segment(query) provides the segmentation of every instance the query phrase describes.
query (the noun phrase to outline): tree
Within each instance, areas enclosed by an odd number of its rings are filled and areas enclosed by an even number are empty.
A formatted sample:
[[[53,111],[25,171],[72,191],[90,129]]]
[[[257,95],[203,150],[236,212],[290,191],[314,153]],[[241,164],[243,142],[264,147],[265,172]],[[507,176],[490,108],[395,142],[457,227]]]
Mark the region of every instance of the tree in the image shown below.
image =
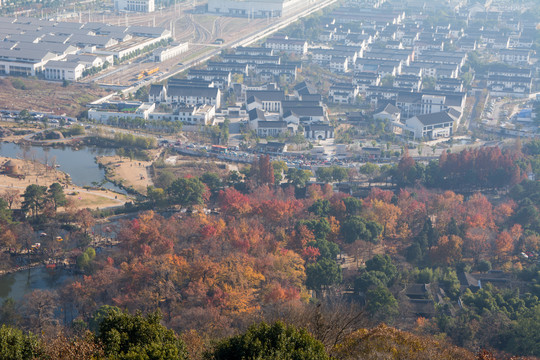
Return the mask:
[[[12,209],[14,205],[15,206],[17,205],[20,200],[20,194],[19,190],[13,189],[7,189],[1,194],[1,198],[5,200],[7,204],[9,209]]]
[[[330,212],[330,201],[325,199],[319,199],[313,203],[313,205],[307,210],[318,216],[323,217],[327,216]]]
[[[334,181],[341,182],[347,178],[348,174],[347,169],[342,167],[336,166],[334,166],[330,169],[332,169],[332,176]]]
[[[347,215],[352,216],[352,215],[356,215],[362,208],[362,201],[354,197],[347,197],[342,200],[346,208]]]
[[[157,188],[153,186],[148,186],[147,189],[147,198],[154,204],[160,204],[166,199],[165,192],[162,188]]]
[[[285,162],[283,161],[273,161],[272,164],[273,169],[274,173],[274,181],[276,185],[279,185],[283,179],[283,174],[287,172],[288,168]]]
[[[181,178],[173,181],[169,188],[167,188],[167,192],[170,197],[171,202],[177,204],[184,206],[200,205],[204,203],[207,195],[207,187],[197,178]]]
[[[430,253],[432,261],[438,264],[443,265],[451,265],[456,263],[460,261],[462,257],[462,250],[463,240],[459,236],[455,235],[448,236],[444,236],[440,237],[436,246],[432,247]]]
[[[214,173],[207,172],[203,174],[202,175],[200,179],[203,183],[207,185],[210,190],[214,191],[220,188],[221,186],[221,179],[218,174]]]
[[[187,353],[183,341],[179,339],[173,331],[166,328],[160,324],[162,314],[158,311],[149,314],[145,317],[140,314],[132,315],[111,308],[109,312],[99,325],[99,331],[98,338],[103,345],[105,353],[111,358],[122,360],[135,359],[163,360],[174,359],[188,359]]]
[[[63,188],[59,183],[55,182],[49,186],[48,193],[48,197],[53,204],[53,206],[56,213],[58,207],[60,206],[64,206],[67,202],[67,201]]]
[[[538,345],[540,342],[540,305],[536,305],[535,307],[524,311],[523,313],[518,316],[517,320],[510,333],[512,334],[508,344],[508,350],[514,353],[530,356],[540,356],[540,348]]]
[[[16,306],[16,301],[11,298],[7,298],[4,302],[0,307],[0,323],[9,326],[13,326],[17,324],[20,320],[20,316],[17,311]]]
[[[397,268],[392,262],[391,258],[387,255],[382,255],[378,254],[371,259],[366,262],[366,271],[379,271],[383,273],[388,277],[389,281],[393,280],[397,274]]]
[[[328,258],[322,258],[314,264],[309,264],[306,268],[306,286],[311,289],[316,290],[320,290],[323,286],[327,286],[341,282],[342,275],[341,274],[341,269],[335,260]]]
[[[30,333],[24,334],[21,330],[3,325],[0,329],[0,359],[4,360],[32,360],[38,358],[42,355],[42,350],[38,338],[34,335]]]
[[[39,212],[45,205],[45,196],[47,191],[47,187],[33,184],[27,187],[23,195],[22,209],[26,211],[30,211],[33,217],[37,219]]]
[[[314,339],[305,329],[297,329],[291,325],[287,325],[281,322],[277,322],[272,325],[264,323],[251,326],[246,333],[224,340],[217,344],[212,351],[204,355],[207,360],[231,360],[235,359],[256,360],[298,360],[302,359],[319,360],[325,360],[329,358],[322,343]]]
[[[303,188],[306,186],[306,182],[309,180],[312,175],[311,171],[307,170],[303,170],[294,168],[289,168],[287,171],[286,177],[288,181],[288,183],[292,184],[296,187],[299,188]]]
[[[366,308],[369,314],[376,319],[390,321],[398,314],[398,304],[395,298],[385,286],[380,285],[375,288],[371,289],[366,292],[366,298],[367,304]]]
[[[341,232],[344,238],[347,243],[352,243],[358,240],[363,240],[367,242],[373,243],[377,243],[382,231],[382,226],[372,221],[368,221],[358,216],[353,216],[348,219],[344,221],[341,227]]]
[[[332,182],[333,176],[332,172],[332,168],[323,166],[316,168],[315,174],[318,182],[328,183]]]
[[[368,162],[367,162],[359,168],[360,173],[364,175],[369,178],[370,183],[373,176],[374,176],[379,172],[380,168],[375,164]]]

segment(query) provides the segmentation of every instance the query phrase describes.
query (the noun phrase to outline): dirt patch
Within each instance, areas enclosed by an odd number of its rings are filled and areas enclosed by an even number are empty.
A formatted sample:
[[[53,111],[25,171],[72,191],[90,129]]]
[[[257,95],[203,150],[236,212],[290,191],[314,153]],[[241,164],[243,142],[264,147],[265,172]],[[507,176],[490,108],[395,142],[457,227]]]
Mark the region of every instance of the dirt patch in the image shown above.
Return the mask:
[[[147,187],[153,185],[153,183],[150,172],[152,163],[159,157],[160,149],[148,151],[151,159],[153,159],[150,161],[131,160],[127,158],[118,156],[101,156],[96,158],[97,162],[106,168],[107,176],[109,179],[117,183],[121,183],[126,188],[130,188],[141,194],[146,195]]]
[[[54,168],[47,167],[41,163],[3,157],[0,157],[0,165],[4,165],[9,161],[9,165],[12,170],[0,174],[0,193],[10,190],[16,190],[22,195],[27,186],[33,184],[49,187],[52,183],[57,182],[64,186],[64,191],[68,200],[71,200],[75,208],[89,208],[93,209],[110,207],[123,205],[128,199],[125,195],[120,194],[107,190],[91,190],[76,186],[70,183],[70,179],[68,175]]]
[[[26,109],[34,111],[51,112],[58,115],[76,116],[86,109],[84,105],[108,94],[106,91],[96,86],[84,84],[75,83],[64,86],[60,83],[27,78],[23,78],[7,77],[0,80],[0,108],[12,110],[22,110]]]
[[[180,178],[188,176],[199,177],[206,172],[215,173],[222,178],[226,178],[230,171],[239,171],[246,165],[219,161],[214,160],[216,159],[201,159],[187,156],[177,155],[172,156],[167,156],[163,162],[166,166],[156,166],[155,169],[154,179],[158,179],[160,175],[165,172],[173,174],[175,178]]]

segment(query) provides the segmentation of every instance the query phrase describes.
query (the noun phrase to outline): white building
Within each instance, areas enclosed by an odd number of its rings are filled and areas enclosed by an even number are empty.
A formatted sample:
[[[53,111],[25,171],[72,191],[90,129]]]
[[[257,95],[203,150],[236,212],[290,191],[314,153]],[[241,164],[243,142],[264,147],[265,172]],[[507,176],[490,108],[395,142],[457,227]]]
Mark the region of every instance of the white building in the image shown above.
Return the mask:
[[[226,15],[255,18],[258,17],[266,18],[279,17],[285,14],[292,13],[299,5],[303,5],[303,0],[246,0],[242,1],[238,0],[208,0],[207,12]]]
[[[155,5],[154,0],[114,0],[115,10],[120,11],[122,10],[127,11],[138,12],[142,12],[146,13],[155,11]]]
[[[283,38],[279,37],[275,37],[271,38],[269,37],[265,43],[265,47],[273,49],[277,51],[281,51],[289,53],[293,53],[297,54],[302,55],[306,54],[308,50],[308,44],[306,40],[296,39],[290,39],[287,37]]]
[[[153,112],[155,108],[155,103],[127,102],[118,102],[116,103],[111,103],[108,105],[115,105],[111,108],[93,109],[88,110],[88,117],[89,119],[101,122],[106,122],[113,118],[142,118],[146,120],[149,118],[149,114]],[[132,109],[137,108],[133,111],[123,109]]]
[[[153,53],[154,62],[162,62],[168,60],[188,51],[189,46],[187,41],[184,43],[176,44],[172,44],[172,46],[168,48],[162,48],[156,49]]]
[[[268,112],[274,112],[278,113],[282,111],[281,110],[282,101],[285,100],[285,95],[283,91],[279,90],[250,90],[246,92],[247,102],[246,100],[247,110],[249,111],[255,108],[259,108],[264,110]]]
[[[81,78],[85,69],[85,65],[74,61],[49,61],[44,67],[43,74],[46,79],[51,80],[59,80],[76,81]]]
[[[449,112],[444,111],[435,113],[422,115],[418,115],[406,120],[406,128],[413,133],[415,139],[420,139],[424,138],[429,139],[435,139],[443,137],[448,137],[452,136],[455,122],[456,119],[449,114]]]
[[[213,125],[215,117],[215,106],[211,105],[201,105],[203,106],[180,107],[176,109],[173,113],[151,113],[148,118],[151,120],[179,121],[187,125]]]

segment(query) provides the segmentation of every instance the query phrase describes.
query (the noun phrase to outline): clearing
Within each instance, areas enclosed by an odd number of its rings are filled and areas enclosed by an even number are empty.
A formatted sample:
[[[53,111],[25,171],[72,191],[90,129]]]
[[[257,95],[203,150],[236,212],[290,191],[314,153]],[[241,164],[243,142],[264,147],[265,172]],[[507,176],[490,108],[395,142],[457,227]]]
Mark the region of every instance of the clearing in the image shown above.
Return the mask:
[[[49,112],[57,115],[76,116],[86,109],[85,105],[102,97],[107,95],[107,91],[96,86],[77,83],[71,83],[64,87],[62,83],[54,82],[29,78],[12,77],[0,78],[0,108],[11,110],[22,110],[27,109],[32,111]]]

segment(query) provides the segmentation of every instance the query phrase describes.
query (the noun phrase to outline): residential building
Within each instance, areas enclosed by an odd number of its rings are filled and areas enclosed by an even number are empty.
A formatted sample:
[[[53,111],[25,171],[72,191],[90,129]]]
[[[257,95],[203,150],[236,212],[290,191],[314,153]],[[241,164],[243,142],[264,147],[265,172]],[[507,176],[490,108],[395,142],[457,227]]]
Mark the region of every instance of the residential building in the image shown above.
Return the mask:
[[[231,72],[229,71],[206,70],[190,69],[187,76],[188,79],[196,79],[203,80],[214,83],[217,86],[222,90],[228,89],[231,83]]]
[[[348,104],[352,104],[356,102],[356,98],[359,94],[359,90],[357,86],[350,84],[338,84],[331,85],[329,92],[329,97],[333,103],[337,103]]]
[[[211,105],[201,105],[199,106],[193,106],[185,107],[181,106],[174,109],[173,113],[161,113],[153,112],[149,114],[148,118],[151,120],[156,120],[179,121],[187,125],[199,125],[203,126],[208,125],[213,125],[215,117],[215,106]]]
[[[401,117],[401,113],[400,109],[393,105],[389,103],[380,108],[373,114],[373,118],[376,120],[386,120],[392,122],[399,122]]]
[[[105,123],[114,118],[132,118],[130,119],[141,118],[146,120],[149,118],[149,114],[153,112],[155,108],[155,103],[131,102],[109,102],[102,104],[102,108],[93,108],[88,110],[88,118],[96,121]]]
[[[499,60],[507,64],[513,65],[522,64],[528,64],[530,61],[530,57],[531,49],[501,49],[498,54]]]
[[[185,105],[190,107],[202,105],[213,105],[217,109],[219,109],[221,105],[221,92],[219,88],[215,87],[210,87],[186,85],[173,85],[169,84],[167,87],[160,85],[152,85],[149,92],[149,102],[165,102],[174,105]]]
[[[287,37],[273,37],[267,39],[265,43],[265,47],[273,49],[277,51],[280,51],[288,53],[292,53],[302,55],[306,54],[308,50],[308,44],[306,40],[296,39],[291,39]]]
[[[443,137],[449,137],[453,135],[454,127],[456,120],[453,116],[450,115],[448,111],[438,112],[414,116],[406,120],[405,124],[407,129],[413,133],[415,139],[435,139]]]
[[[462,114],[466,99],[466,93],[452,93],[432,91],[424,91],[422,92],[399,92],[396,101],[396,106],[402,111],[402,117],[406,119],[418,115],[442,112],[451,108],[461,113]]]
[[[248,111],[256,107],[259,107],[264,110],[268,112],[275,112],[280,113],[282,108],[281,107],[281,102],[285,99],[285,95],[283,91],[279,90],[250,90],[246,92],[247,102],[247,107]]]

